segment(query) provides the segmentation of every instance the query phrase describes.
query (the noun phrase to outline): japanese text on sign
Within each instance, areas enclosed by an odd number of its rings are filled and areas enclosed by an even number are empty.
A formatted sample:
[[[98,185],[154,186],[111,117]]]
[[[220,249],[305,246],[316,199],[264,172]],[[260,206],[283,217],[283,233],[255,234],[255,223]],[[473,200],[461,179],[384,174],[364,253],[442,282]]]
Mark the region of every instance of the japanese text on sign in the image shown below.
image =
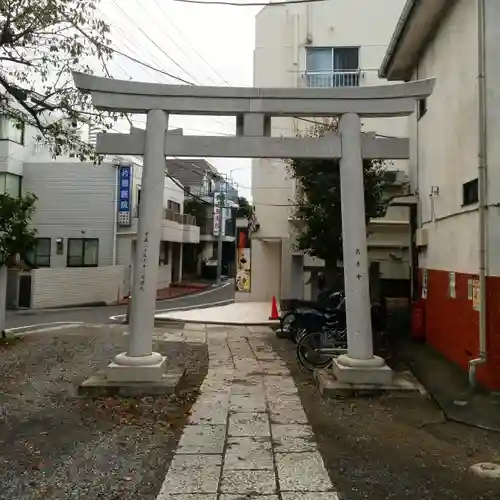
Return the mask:
[[[129,165],[123,165],[119,167],[119,189],[118,212],[119,216],[118,221],[119,225],[124,226],[129,226],[131,223],[131,198],[132,176],[132,167]]]

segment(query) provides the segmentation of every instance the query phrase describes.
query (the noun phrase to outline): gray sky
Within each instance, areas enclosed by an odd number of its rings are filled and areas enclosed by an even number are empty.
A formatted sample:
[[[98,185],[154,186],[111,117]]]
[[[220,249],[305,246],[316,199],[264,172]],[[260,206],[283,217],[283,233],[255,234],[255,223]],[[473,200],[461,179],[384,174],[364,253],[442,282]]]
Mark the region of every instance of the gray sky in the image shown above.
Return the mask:
[[[189,81],[203,85],[252,86],[254,35],[254,18],[260,7],[236,7],[180,3],[173,0],[102,0],[100,6],[103,18],[112,28],[113,45],[120,50],[136,58]],[[234,119],[221,117],[183,117],[177,116],[170,119],[170,127],[183,127],[186,134],[206,135],[234,133]],[[117,55],[108,68],[114,78],[167,83],[177,83],[168,77]],[[221,171],[231,175],[242,187],[243,196],[249,196],[251,179],[250,160],[240,159],[208,159]],[[134,120],[144,120],[144,117],[135,116]],[[127,130],[126,122],[120,129]]]

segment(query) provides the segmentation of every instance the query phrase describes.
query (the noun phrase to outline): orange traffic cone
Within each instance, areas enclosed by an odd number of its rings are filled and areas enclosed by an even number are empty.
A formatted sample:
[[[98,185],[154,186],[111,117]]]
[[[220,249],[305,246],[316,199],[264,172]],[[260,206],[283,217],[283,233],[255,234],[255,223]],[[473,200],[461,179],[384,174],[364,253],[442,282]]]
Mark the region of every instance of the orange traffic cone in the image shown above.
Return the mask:
[[[269,318],[269,320],[277,320],[279,319],[279,315],[277,305],[276,297],[274,296],[273,295],[272,301],[272,305],[271,314]]]

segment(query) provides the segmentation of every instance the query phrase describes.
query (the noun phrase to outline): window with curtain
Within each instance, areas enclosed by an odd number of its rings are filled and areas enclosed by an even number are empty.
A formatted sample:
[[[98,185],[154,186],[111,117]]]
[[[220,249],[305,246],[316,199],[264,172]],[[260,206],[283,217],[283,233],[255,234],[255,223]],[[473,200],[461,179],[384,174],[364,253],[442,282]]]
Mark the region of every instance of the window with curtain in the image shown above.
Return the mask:
[[[20,196],[22,191],[22,186],[21,181],[22,177],[14,174],[8,173],[0,173],[0,194],[9,194],[12,196]]]
[[[36,243],[34,249],[27,253],[27,259],[29,263],[36,267],[50,267],[51,259],[51,238],[37,238]]]
[[[67,267],[98,267],[98,262],[99,240],[96,238],[68,238]]]
[[[0,116],[0,140],[9,140],[20,144],[24,144],[25,128],[25,123],[5,116]]]
[[[180,213],[181,209],[181,205],[175,201],[169,200],[167,202],[167,207],[170,211],[171,210],[176,213]]]
[[[359,48],[355,47],[314,47],[306,49],[306,79],[308,87],[340,87],[359,86]]]
[[[161,265],[167,265],[169,262],[169,251],[170,243],[167,241],[162,241],[160,242],[159,263]]]

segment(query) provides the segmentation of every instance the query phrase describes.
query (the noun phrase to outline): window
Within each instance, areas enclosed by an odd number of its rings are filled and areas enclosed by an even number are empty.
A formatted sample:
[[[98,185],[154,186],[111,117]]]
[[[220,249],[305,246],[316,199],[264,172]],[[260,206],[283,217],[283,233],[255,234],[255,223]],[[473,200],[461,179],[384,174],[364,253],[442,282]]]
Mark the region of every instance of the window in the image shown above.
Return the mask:
[[[160,243],[159,264],[162,265],[167,265],[169,262],[169,242],[167,241],[161,241]]]
[[[27,259],[30,264],[36,267],[50,267],[51,257],[51,238],[37,238],[36,243],[34,249],[29,252],[27,256]]]
[[[19,120],[15,120],[15,119],[4,116],[0,116],[0,140],[8,140],[24,145],[25,131],[25,124]]]
[[[171,210],[176,213],[180,213],[181,209],[181,205],[178,203],[171,200],[168,200],[167,203],[167,207],[170,211]]]
[[[202,182],[202,187],[201,192],[202,196],[207,196],[211,194],[213,190],[212,187],[212,181],[205,173],[205,175]]]
[[[463,184],[463,206],[470,205],[479,202],[478,180],[477,178],[473,180]]]
[[[321,48],[308,48],[306,52],[306,78],[308,87],[344,87],[359,86],[359,48],[355,47]]]
[[[418,103],[417,116],[419,120],[421,118],[426,114],[427,110],[427,99],[424,98],[419,100]]]
[[[139,217],[140,215],[140,211],[141,193],[141,187],[138,187],[137,192],[137,196],[136,213],[136,217]]]
[[[67,267],[98,267],[98,259],[99,241],[97,238],[87,239],[83,239],[70,238],[68,240]]]
[[[21,176],[13,174],[7,173],[0,173],[0,194],[9,194],[12,196],[21,196],[22,189]]]

